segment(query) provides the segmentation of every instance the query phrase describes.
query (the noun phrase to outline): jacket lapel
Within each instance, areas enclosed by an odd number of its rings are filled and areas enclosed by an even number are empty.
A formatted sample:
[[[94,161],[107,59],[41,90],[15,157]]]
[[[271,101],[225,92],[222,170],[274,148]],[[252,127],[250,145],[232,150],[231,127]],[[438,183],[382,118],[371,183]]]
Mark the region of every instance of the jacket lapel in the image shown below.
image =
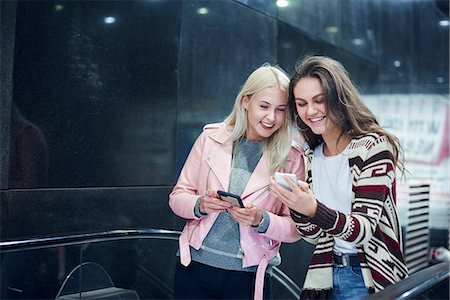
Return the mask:
[[[268,160],[268,156],[266,152],[264,152],[261,158],[251,176],[242,194],[242,198],[244,198],[255,192],[264,188],[268,186],[270,182],[269,179],[270,173]]]
[[[217,147],[212,147],[210,152],[206,158],[206,162],[209,166],[214,174],[218,179],[224,191],[228,191],[231,169],[233,143],[229,141],[229,133],[224,126],[222,129],[218,130],[208,136],[217,143]],[[253,193],[269,186],[270,181],[269,180],[270,173],[267,153],[263,153],[261,158],[251,176],[241,196],[243,199]]]

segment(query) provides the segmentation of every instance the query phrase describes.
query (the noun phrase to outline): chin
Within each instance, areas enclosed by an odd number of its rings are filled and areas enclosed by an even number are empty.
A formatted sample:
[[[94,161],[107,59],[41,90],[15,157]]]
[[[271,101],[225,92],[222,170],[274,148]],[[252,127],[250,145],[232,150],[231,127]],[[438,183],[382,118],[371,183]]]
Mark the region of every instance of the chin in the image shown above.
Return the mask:
[[[315,130],[311,129],[312,132],[316,135],[322,135],[324,132],[324,130]]]
[[[274,134],[272,133],[268,134],[260,134],[259,136],[259,140],[264,140],[269,138]]]

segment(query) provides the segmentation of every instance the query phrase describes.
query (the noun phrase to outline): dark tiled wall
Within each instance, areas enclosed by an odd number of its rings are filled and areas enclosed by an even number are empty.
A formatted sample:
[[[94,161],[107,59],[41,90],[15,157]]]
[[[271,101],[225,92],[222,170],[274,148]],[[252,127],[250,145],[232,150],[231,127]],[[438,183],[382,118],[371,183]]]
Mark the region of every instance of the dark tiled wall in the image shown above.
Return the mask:
[[[48,174],[41,174],[48,180],[39,182],[38,187],[62,187],[168,185],[175,181],[173,161],[175,142],[176,107],[177,99],[177,55],[179,51],[181,4],[176,1],[165,1],[154,3],[143,1],[68,1],[59,3],[47,1],[18,2],[17,15],[16,46],[13,101],[24,118],[34,125],[34,130],[42,141],[26,146],[39,148],[46,144],[46,149],[38,156],[48,160]],[[106,23],[108,18],[116,18],[114,23]],[[12,181],[9,188],[18,187]]]
[[[325,54],[341,60],[362,91],[374,94],[381,92],[412,92],[419,83],[426,83],[426,91],[448,93],[448,31],[446,39],[416,20],[439,19],[441,12],[435,9],[433,1],[402,4],[382,0],[361,2],[333,0],[290,1],[289,8],[277,8],[274,1],[250,0],[240,1],[213,1],[179,0],[159,1],[1,1],[0,159],[1,241],[114,229],[152,228],[181,229],[184,221],[172,215],[167,203],[168,196],[192,144],[205,123],[222,121],[230,111],[236,94],[248,74],[264,62],[277,63],[291,73],[298,58],[307,54]],[[301,242],[283,247],[283,268],[300,286],[311,249]],[[447,46],[434,48],[436,56],[424,55],[423,42]],[[175,245],[161,246],[161,251],[172,256]],[[138,243],[137,250],[140,256],[152,251]],[[442,74],[443,84],[432,84],[436,74]],[[400,53],[403,63],[399,68],[392,65]],[[111,256],[110,252],[102,250],[103,260]],[[442,57],[442,63],[435,63],[434,57]],[[172,262],[167,270],[172,273]]]

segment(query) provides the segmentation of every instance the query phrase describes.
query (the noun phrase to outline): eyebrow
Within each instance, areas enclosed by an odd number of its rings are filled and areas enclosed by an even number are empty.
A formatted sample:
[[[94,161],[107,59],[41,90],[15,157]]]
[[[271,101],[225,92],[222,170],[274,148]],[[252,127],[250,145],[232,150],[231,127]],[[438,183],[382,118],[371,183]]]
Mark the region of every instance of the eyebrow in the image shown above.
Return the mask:
[[[260,103],[264,103],[268,105],[272,105],[273,104],[264,100],[260,100],[259,99]],[[280,104],[282,105],[278,105],[277,107],[286,106],[288,106],[288,104]]]
[[[325,96],[324,93],[319,93],[321,94],[318,94],[313,97],[312,96],[312,100],[313,100],[318,97],[323,96]],[[306,100],[302,98],[297,97],[296,96],[295,101],[299,100],[306,101]]]

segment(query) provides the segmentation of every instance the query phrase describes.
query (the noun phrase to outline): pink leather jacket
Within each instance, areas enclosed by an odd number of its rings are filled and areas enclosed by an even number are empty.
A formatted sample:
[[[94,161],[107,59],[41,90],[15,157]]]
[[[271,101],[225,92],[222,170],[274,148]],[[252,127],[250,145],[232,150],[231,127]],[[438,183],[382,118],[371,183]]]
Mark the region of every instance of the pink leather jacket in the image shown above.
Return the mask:
[[[174,187],[169,197],[169,205],[175,214],[187,220],[179,240],[181,264],[188,266],[191,260],[189,246],[199,249],[219,213],[211,213],[206,216],[199,218],[194,214],[195,205],[199,196],[206,194],[207,190],[228,190],[231,169],[232,151],[232,142],[228,141],[229,133],[223,124],[210,124],[205,126],[203,131],[194,144],[182,170],[177,183]],[[241,196],[244,204],[252,204],[268,212],[270,219],[269,227],[265,233],[260,233],[250,226],[240,226],[240,240],[242,249],[244,253],[243,267],[258,266],[255,293],[255,299],[262,299],[262,289],[264,282],[264,275],[268,262],[277,255],[281,242],[294,242],[299,240],[300,236],[290,215],[288,208],[281,203],[269,190],[269,179],[271,175],[268,165],[267,157],[264,153],[247,184]],[[302,148],[293,146],[287,159],[286,167],[280,171],[296,173],[299,179],[304,179],[304,160]]]

